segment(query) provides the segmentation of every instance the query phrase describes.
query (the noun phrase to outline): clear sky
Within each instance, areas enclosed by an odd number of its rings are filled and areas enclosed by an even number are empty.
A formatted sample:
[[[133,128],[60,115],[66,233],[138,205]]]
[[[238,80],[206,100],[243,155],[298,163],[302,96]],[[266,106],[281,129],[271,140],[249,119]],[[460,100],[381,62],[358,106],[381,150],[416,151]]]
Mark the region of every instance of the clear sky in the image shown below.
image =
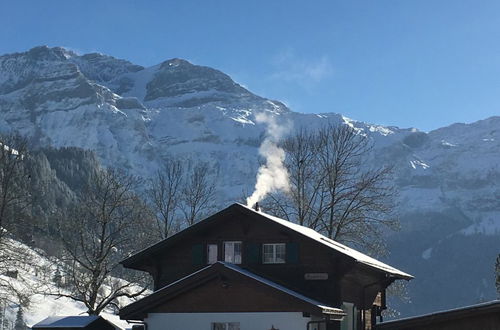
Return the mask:
[[[175,57],[185,58],[196,64],[211,66],[231,75],[235,80],[257,94],[285,102],[292,110],[302,112],[338,112],[354,119],[380,124],[419,128],[426,131],[456,122],[471,122],[500,114],[500,0],[327,0],[323,1],[265,0],[136,1],[122,0],[31,0],[0,0],[0,54],[27,50],[37,45],[64,46],[81,53],[97,51],[147,66]]]

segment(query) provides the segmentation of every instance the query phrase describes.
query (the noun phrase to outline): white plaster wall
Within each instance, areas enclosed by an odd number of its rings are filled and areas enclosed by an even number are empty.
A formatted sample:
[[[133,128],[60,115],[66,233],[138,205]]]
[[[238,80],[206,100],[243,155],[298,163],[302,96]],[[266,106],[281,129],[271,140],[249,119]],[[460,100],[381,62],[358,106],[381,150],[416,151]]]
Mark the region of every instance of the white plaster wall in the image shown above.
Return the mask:
[[[149,313],[145,321],[148,325],[148,330],[211,330],[211,326],[212,322],[240,322],[240,330],[268,330],[272,328],[283,330],[306,330],[307,323],[312,319],[307,317],[303,317],[302,313],[292,312],[269,312],[267,313],[167,313]]]

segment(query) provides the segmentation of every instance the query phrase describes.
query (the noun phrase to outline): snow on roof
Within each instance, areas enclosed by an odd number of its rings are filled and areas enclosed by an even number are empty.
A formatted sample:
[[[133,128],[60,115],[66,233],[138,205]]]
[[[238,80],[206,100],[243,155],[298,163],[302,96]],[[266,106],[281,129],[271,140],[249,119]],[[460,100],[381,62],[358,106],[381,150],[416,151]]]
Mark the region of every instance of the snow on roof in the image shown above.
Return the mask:
[[[500,310],[500,300],[495,300],[491,301],[482,303],[444,310],[420,315],[387,321],[380,323],[380,325],[391,324],[397,324],[410,321],[417,321],[422,319],[431,318],[437,318],[445,316],[451,314],[469,311],[473,311],[491,308],[496,308],[494,309]]]
[[[51,316],[32,326],[38,328],[82,328],[88,325],[93,322],[99,318],[99,316]]]
[[[242,208],[255,214],[263,217],[283,226],[287,227],[292,230],[316,241],[336,251],[353,258],[358,262],[373,268],[379,269],[392,275],[409,280],[413,278],[413,276],[377,260],[362,253],[337,242],[321,234],[310,228],[302,226],[286,220],[258,211],[239,203],[234,203],[232,205],[218,213],[218,214],[236,206]],[[150,246],[138,252],[122,261],[126,268],[130,266],[125,265],[133,260],[136,260],[146,253],[162,248],[164,244],[181,235],[188,229],[204,224],[208,220],[213,218],[216,214],[191,226],[180,232],[179,232],[172,236]]]
[[[349,256],[353,258],[358,262],[384,271],[394,275],[400,276],[407,279],[413,278],[413,276],[377,260],[362,253],[337,242],[321,234],[310,228],[302,226],[280,218],[272,216],[263,212],[254,210],[254,209],[238,203],[238,205],[248,210],[273,221],[279,224],[287,227],[322,244],[341,253]]]

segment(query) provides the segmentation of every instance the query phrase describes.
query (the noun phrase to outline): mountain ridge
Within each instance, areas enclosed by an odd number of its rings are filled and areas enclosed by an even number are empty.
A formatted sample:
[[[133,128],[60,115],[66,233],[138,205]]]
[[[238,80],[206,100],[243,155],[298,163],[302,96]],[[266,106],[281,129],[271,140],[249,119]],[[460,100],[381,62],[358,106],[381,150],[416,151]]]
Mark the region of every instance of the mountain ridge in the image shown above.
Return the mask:
[[[497,249],[494,245],[483,251],[484,259],[480,260],[482,272],[478,274],[464,268],[460,272],[482,279],[476,284],[467,282],[467,278],[454,280],[440,288],[425,277],[447,256],[467,255],[471,264],[476,262],[462,242],[480,245],[479,241],[500,237],[500,145],[500,117],[492,117],[468,124],[454,124],[427,132],[412,128],[403,128],[365,123],[334,113],[310,114],[293,112],[280,102],[260,97],[247,90],[219,70],[192,64],[182,59],[171,59],[150,67],[145,67],[99,53],[79,55],[59,47],[36,47],[26,52],[0,56],[0,132],[17,131],[29,137],[34,145],[56,147],[78,147],[95,151],[104,165],[122,168],[142,177],[149,177],[167,158],[195,159],[218,165],[220,169],[220,201],[233,201],[252,190],[259,163],[258,148],[265,134],[265,126],[255,121],[255,114],[265,112],[276,118],[279,123],[291,123],[290,134],[301,128],[316,129],[328,123],[349,125],[372,140],[375,148],[369,162],[378,165],[390,164],[395,167],[394,181],[400,191],[399,204],[402,232],[389,236],[392,253],[388,261],[418,275],[410,286],[415,303],[401,307],[404,315],[452,307],[457,303],[470,304],[473,297],[493,297],[493,283],[487,284],[487,261]],[[435,283],[441,283],[452,275],[453,270],[448,269],[446,274],[439,275]],[[462,287],[471,297],[457,295],[456,290]],[[448,301],[439,300],[440,293],[448,296]]]

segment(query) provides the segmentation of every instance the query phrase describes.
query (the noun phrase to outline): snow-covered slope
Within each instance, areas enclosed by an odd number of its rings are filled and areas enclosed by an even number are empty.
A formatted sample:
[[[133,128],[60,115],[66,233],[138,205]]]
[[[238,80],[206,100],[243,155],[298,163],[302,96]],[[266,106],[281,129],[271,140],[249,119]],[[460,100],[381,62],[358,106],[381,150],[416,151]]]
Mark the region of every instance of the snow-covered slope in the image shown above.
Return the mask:
[[[85,306],[81,303],[65,297],[59,297],[50,295],[47,293],[59,291],[53,280],[56,272],[58,260],[48,256],[42,251],[33,249],[19,242],[10,239],[6,246],[17,255],[20,255],[30,262],[18,262],[9,266],[17,271],[15,277],[10,277],[4,274],[0,274],[0,281],[8,281],[17,290],[26,294],[31,294],[30,302],[28,306],[20,306],[15,296],[5,304],[4,325],[9,329],[13,329],[16,320],[18,308],[22,308],[25,323],[30,328],[35,324],[50,316],[64,316],[87,315]],[[121,319],[110,310],[106,310],[100,315],[122,329],[131,329],[131,325]],[[132,302],[123,297],[120,303],[124,305]]]
[[[305,127],[313,129],[330,122],[350,125],[373,139],[375,146],[372,160],[374,164],[390,164],[395,166],[395,181],[400,190],[400,213],[403,231],[390,237],[391,255],[387,261],[417,276],[409,290],[414,302],[401,308],[405,315],[476,302],[479,297],[493,298],[493,281],[488,272],[493,269],[494,255],[500,251],[500,117],[494,117],[470,124],[456,124],[427,133],[418,130],[369,124],[349,119],[339,114],[302,114],[291,111],[282,103],[257,96],[236,83],[226,74],[211,68],[195,65],[181,59],[174,59],[146,68],[102,54],[78,55],[62,48],[37,47],[27,52],[0,56],[0,131],[16,130],[30,137],[35,145],[76,146],[94,150],[105,165],[121,167],[146,178],[167,158],[173,156],[206,161],[220,165],[221,200],[233,202],[252,190],[259,161],[257,151],[265,132],[265,126],[256,122],[255,113],[267,112],[294,129]],[[442,267],[443,262],[449,260],[461,267]]]

